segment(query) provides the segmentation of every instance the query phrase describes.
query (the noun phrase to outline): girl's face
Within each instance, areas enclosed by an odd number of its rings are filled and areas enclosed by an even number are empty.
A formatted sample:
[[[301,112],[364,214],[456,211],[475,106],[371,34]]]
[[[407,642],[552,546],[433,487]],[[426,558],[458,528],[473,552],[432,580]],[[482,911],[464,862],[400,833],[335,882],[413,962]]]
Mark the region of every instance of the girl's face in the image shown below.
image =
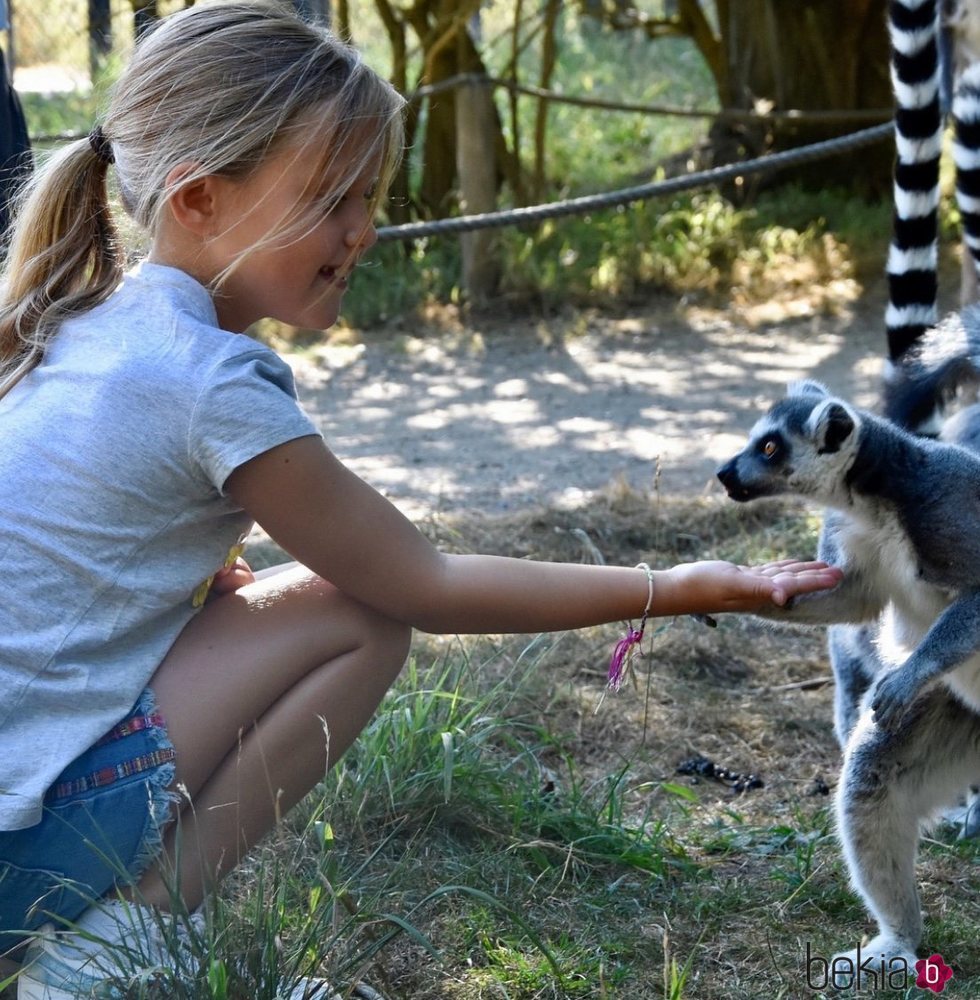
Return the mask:
[[[215,236],[207,241],[206,254],[214,275],[235,261],[243,251],[250,250],[223,280],[214,298],[221,327],[237,333],[266,316],[305,329],[326,329],[336,322],[349,278],[362,253],[378,239],[372,220],[378,163],[374,163],[349,186],[331,210],[325,210],[322,195],[332,187],[333,178],[320,175],[322,154],[312,143],[298,152],[292,147],[273,154],[247,179],[235,181],[222,178],[220,207]]]

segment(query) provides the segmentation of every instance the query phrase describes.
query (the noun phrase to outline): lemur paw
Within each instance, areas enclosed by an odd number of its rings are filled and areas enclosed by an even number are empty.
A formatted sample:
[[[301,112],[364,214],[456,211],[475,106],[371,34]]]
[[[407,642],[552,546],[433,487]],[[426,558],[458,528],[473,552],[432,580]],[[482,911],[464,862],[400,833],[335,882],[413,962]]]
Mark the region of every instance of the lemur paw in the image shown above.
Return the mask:
[[[861,990],[871,986],[875,989],[891,986],[905,986],[909,975],[915,976],[916,955],[912,943],[887,935],[879,935],[873,939],[851,951],[835,955],[830,964],[830,985],[837,990]]]
[[[880,678],[875,687],[871,702],[875,723],[884,730],[894,732],[899,728],[908,710],[921,690],[922,682],[912,671],[901,668],[889,672]]]

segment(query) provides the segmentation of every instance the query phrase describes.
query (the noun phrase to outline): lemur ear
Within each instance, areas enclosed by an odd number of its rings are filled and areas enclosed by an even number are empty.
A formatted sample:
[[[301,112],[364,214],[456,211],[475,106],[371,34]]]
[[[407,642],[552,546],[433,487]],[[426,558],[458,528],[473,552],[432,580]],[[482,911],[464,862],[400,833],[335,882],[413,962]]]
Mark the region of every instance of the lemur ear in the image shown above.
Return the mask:
[[[790,383],[787,388],[787,395],[791,397],[798,396],[813,395],[821,398],[830,396],[829,390],[821,383],[815,380],[810,379],[806,379]]]
[[[856,418],[842,402],[831,398],[815,407],[806,424],[811,433],[819,454],[829,454],[838,452],[857,426]]]

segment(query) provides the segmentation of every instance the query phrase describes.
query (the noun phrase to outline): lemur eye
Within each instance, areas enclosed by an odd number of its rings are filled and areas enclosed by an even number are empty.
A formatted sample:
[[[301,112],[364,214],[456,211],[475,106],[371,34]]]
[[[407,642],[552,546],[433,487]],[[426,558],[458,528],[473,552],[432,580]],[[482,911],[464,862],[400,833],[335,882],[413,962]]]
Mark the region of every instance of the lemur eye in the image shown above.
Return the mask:
[[[771,458],[778,452],[779,448],[777,441],[773,439],[767,439],[762,446],[762,453],[767,458]]]

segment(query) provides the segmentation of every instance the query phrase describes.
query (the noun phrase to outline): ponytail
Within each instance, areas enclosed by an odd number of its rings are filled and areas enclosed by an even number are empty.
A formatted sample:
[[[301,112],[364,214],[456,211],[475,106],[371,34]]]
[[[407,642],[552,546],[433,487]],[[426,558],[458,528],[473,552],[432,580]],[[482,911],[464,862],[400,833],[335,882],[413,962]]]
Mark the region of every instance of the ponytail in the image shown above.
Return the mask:
[[[0,279],[0,399],[42,360],[47,344],[64,319],[102,303],[121,280],[122,260],[108,202],[107,171],[111,158],[105,138],[100,131],[101,145],[86,138],[72,143],[52,156],[27,184],[19,197],[10,243]]]

